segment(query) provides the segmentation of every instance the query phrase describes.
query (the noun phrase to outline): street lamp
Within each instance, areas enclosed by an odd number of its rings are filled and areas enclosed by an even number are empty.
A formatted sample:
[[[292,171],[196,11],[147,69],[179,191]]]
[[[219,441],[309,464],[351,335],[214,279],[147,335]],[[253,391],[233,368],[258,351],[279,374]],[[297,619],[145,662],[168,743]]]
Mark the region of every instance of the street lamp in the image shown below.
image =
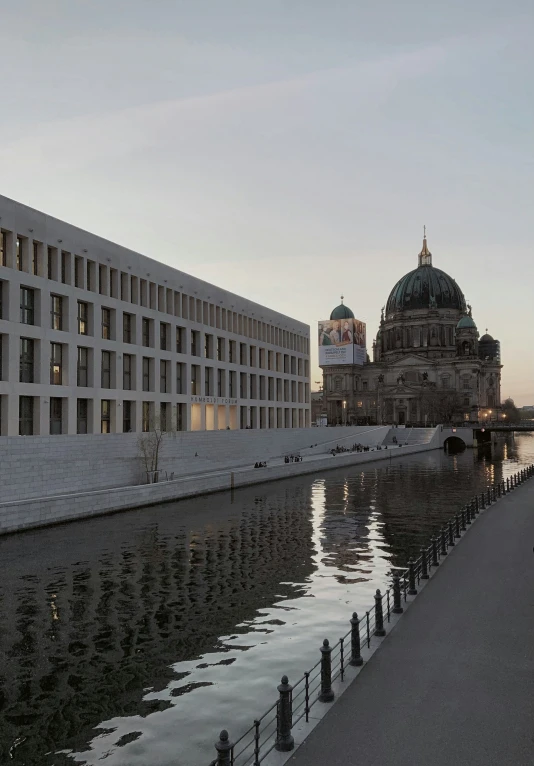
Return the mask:
[[[343,400],[343,424],[346,425],[347,419],[346,407],[347,403],[346,400]]]

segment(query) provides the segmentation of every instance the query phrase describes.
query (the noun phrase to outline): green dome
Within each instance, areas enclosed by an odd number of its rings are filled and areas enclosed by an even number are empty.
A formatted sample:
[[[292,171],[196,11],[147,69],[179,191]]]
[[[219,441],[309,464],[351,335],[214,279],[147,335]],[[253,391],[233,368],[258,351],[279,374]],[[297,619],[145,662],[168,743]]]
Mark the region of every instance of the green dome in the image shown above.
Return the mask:
[[[330,320],[340,320],[345,319],[354,318],[354,314],[347,306],[342,303],[338,306],[332,311],[330,316]]]
[[[457,324],[456,329],[477,329],[474,321],[471,317],[467,315],[462,317]]]

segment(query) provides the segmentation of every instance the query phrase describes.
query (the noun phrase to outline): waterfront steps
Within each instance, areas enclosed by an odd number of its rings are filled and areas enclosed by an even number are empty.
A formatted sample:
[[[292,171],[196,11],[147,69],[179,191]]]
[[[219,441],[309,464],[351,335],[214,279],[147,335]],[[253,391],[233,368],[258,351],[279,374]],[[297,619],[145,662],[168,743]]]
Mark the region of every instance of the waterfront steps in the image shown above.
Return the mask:
[[[534,762],[534,693],[534,481],[527,482],[482,513],[447,557],[354,682],[347,689],[287,762],[295,766],[344,766],[360,764],[387,766],[451,766],[531,766]]]

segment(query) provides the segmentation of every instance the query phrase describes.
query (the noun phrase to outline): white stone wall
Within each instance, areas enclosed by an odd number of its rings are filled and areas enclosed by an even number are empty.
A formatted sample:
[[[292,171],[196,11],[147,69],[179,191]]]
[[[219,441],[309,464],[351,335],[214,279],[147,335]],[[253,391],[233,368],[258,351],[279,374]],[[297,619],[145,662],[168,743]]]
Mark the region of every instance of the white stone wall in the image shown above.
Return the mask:
[[[334,457],[329,456],[319,457],[309,462],[277,465],[261,469],[252,468],[233,472],[228,470],[157,484],[96,491],[16,502],[0,503],[0,535],[69,520],[76,520],[84,518],[171,500],[224,490],[255,484],[356,464],[364,464],[398,458],[436,448],[437,444],[425,444],[371,452],[341,454]]]
[[[105,435],[73,435],[18,437],[0,437],[0,503],[77,492],[135,485],[146,481],[137,444],[138,434],[109,434]],[[174,472],[176,477],[204,473],[228,466],[243,466],[304,450],[316,444],[320,445],[361,441],[366,444],[377,444],[384,436],[385,427],[339,427],[334,428],[280,429],[203,432],[179,432],[165,436],[161,450],[160,469],[169,473]],[[319,446],[316,450],[323,453],[327,447]]]

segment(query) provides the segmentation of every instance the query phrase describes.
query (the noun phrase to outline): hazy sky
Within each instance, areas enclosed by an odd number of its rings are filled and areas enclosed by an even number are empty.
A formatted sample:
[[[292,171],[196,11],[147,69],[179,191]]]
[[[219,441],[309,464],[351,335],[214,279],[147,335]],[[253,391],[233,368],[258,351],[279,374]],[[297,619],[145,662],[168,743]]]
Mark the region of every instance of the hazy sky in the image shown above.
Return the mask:
[[[357,317],[367,322],[370,339],[376,332],[381,310],[395,281],[415,266],[425,223],[435,264],[452,275],[463,289],[481,333],[486,329],[501,340],[504,367],[502,393],[520,404],[534,404],[534,274],[532,225],[534,206],[534,7],[531,0],[412,1],[291,0],[0,0],[0,69],[2,73],[0,135],[0,192],[311,324],[328,316],[342,291]],[[312,381],[320,379],[314,348]]]

